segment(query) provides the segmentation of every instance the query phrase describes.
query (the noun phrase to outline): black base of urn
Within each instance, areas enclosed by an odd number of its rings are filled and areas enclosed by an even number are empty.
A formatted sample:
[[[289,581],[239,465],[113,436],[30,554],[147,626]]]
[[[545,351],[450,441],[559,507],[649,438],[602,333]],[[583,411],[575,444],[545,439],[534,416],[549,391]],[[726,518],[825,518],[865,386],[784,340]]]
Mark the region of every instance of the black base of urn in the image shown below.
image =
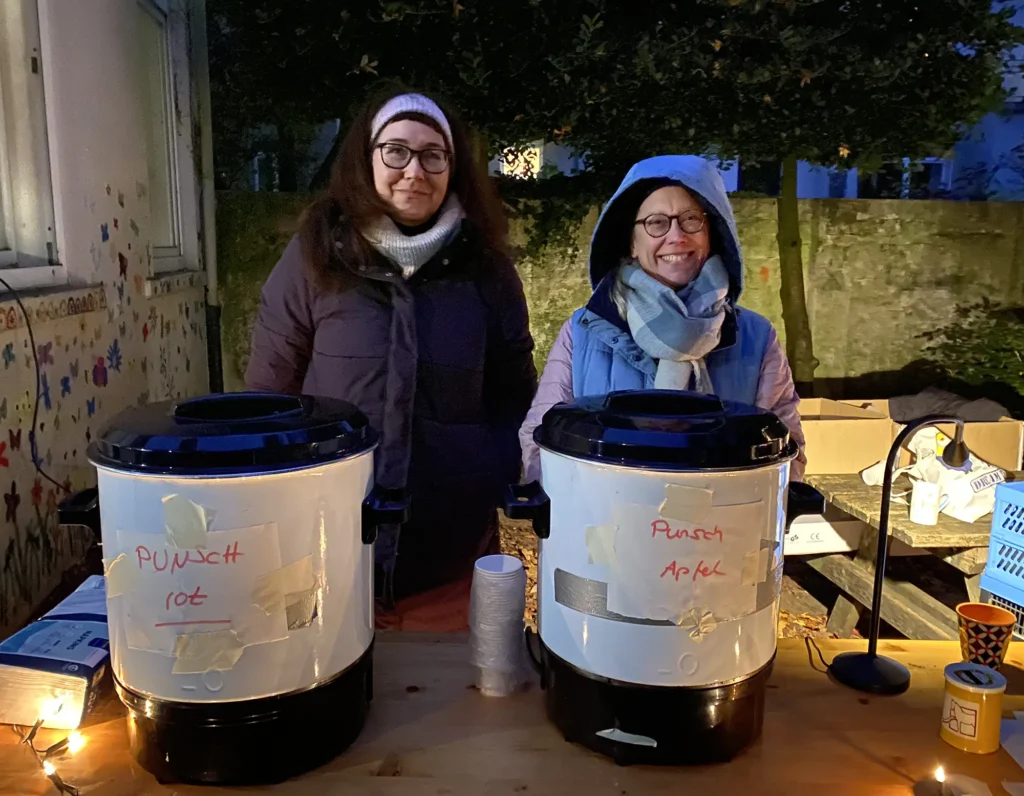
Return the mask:
[[[151,699],[130,690],[115,679],[116,692],[128,710],[127,722],[130,751],[139,764],[163,783],[238,785],[276,784],[325,764],[348,748],[358,738],[367,717],[373,689],[372,673],[373,647],[372,643],[362,657],[345,670],[326,682],[301,691],[266,698],[220,703],[185,703]]]
[[[542,676],[548,715],[569,742],[577,743],[611,758],[620,765],[693,765],[728,762],[756,741],[762,731],[766,685],[771,673],[775,657],[761,669],[742,681],[728,685],[704,688],[645,686],[603,678],[584,672],[560,658],[542,644]]]

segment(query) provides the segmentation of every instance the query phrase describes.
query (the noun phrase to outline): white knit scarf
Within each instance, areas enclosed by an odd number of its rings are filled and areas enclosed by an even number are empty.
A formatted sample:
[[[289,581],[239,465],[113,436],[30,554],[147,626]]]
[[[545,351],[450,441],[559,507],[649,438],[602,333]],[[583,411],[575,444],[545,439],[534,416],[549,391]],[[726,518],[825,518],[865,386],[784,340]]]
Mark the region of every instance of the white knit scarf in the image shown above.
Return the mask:
[[[404,278],[409,279],[458,234],[465,214],[456,195],[452,194],[446,201],[434,225],[428,230],[416,235],[404,235],[391,218],[385,215],[362,231],[363,237],[379,252],[400,267]]]

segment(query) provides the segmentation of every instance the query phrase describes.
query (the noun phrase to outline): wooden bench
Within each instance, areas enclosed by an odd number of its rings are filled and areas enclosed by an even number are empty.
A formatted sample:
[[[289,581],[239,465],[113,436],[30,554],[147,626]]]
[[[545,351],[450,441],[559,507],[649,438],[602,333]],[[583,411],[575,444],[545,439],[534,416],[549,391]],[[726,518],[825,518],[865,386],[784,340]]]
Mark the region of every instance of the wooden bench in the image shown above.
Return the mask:
[[[811,557],[806,562],[844,591],[829,616],[828,629],[845,637],[851,635],[865,606],[870,606],[872,597],[881,503],[881,488],[866,485],[858,474],[843,475],[809,475],[805,480],[819,490],[833,506],[870,526],[871,532],[864,533],[853,556],[843,553]],[[920,550],[939,558],[961,573],[970,600],[980,600],[980,578],[987,561],[991,515],[971,524],[941,514],[935,527],[910,522],[908,505],[893,503],[890,512],[890,537],[915,550]],[[957,639],[957,622],[954,610],[913,584],[886,577],[882,602],[882,619],[910,638],[923,639]],[[1024,473],[1010,473],[1007,480],[1024,480]]]

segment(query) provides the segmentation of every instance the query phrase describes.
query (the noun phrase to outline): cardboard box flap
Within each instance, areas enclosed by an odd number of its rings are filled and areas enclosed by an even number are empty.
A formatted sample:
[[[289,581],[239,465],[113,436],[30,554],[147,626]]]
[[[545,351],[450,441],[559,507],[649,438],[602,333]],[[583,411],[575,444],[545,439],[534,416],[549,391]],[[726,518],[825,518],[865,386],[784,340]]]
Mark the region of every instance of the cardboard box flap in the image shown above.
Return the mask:
[[[998,421],[976,422],[965,422],[964,440],[970,451],[977,457],[995,466],[1012,471],[1021,470],[1024,457],[1024,423],[1009,417],[1004,417]],[[889,417],[889,407],[887,399],[863,399],[859,400],[846,400],[839,402],[859,411],[873,411]],[[910,463],[910,454],[905,450],[901,453],[900,466],[904,466]],[[939,427],[950,439],[956,430],[954,425]],[[894,436],[903,426],[894,422]]]
[[[888,417],[887,413],[882,413],[869,408],[855,406],[844,402],[818,398],[801,399],[798,409],[801,419],[822,420],[884,419]]]
[[[964,440],[971,453],[978,458],[990,464],[1008,471],[1020,470],[1024,443],[1024,424],[1008,418],[997,422],[965,423]],[[955,432],[955,425],[939,425],[941,432],[951,440]],[[905,448],[901,453],[900,465],[904,466],[910,462],[910,454]],[[897,426],[897,432],[902,426]],[[941,450],[936,452],[941,455]]]
[[[877,412],[827,399],[803,399],[799,406],[802,427],[806,440],[807,474],[850,474],[858,472],[885,458],[894,437],[894,425],[888,417]]]

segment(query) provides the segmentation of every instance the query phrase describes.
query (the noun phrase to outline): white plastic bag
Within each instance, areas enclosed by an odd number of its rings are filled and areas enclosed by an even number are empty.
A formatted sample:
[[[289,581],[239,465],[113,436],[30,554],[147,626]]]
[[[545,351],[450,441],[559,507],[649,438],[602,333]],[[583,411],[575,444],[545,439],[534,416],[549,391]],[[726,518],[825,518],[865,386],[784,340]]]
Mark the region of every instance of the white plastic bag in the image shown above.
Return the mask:
[[[970,523],[993,512],[995,502],[995,486],[1005,481],[1005,471],[993,466],[971,454],[962,468],[952,468],[942,460],[941,453],[950,439],[935,428],[926,428],[917,432],[906,446],[914,456],[914,462],[911,466],[895,469],[893,479],[905,472],[913,481],[925,481],[938,484],[940,488],[940,500],[948,498],[941,512],[951,517]],[[885,462],[881,461],[861,472],[862,481],[871,486],[881,486],[884,476]],[[892,501],[907,504],[906,491],[898,494],[894,491]]]

